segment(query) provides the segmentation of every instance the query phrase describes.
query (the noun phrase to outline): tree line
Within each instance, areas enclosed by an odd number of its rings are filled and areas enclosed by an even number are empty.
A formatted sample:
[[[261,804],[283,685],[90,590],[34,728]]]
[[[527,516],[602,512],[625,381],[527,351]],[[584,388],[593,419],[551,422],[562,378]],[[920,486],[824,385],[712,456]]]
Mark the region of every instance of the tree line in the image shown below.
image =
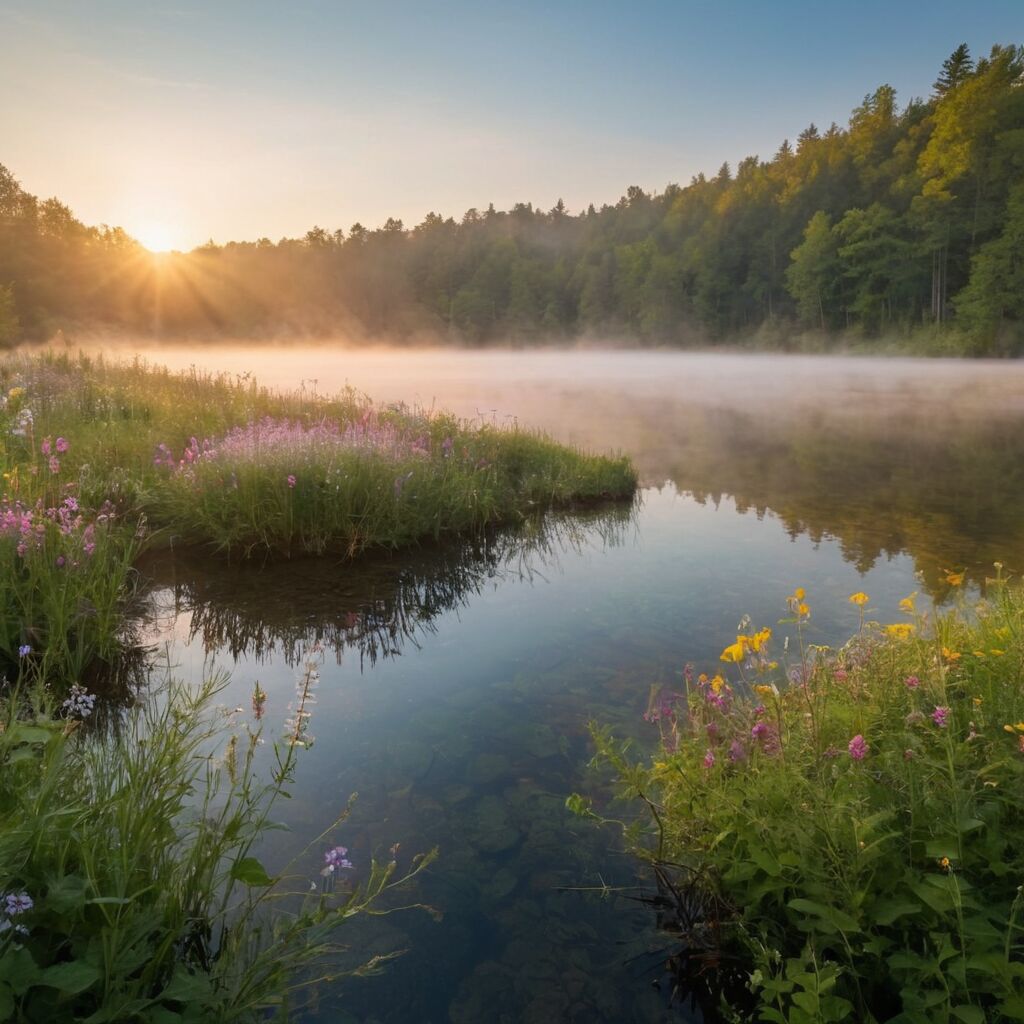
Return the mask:
[[[809,125],[766,161],[754,156],[654,194],[633,186],[616,203],[571,214],[561,201],[548,211],[520,202],[507,211],[469,209],[459,221],[431,213],[412,229],[393,218],[374,231],[356,223],[347,232],[314,227],[303,237],[215,245],[155,258],[119,228],[85,226],[57,199],[39,201],[0,166],[0,341],[90,327],[169,336],[350,335],[391,339],[437,339],[463,344],[538,343],[583,337],[664,345],[704,345],[759,337],[768,345],[802,333],[825,346],[835,339],[904,336],[940,350],[1000,354],[1024,349],[1024,46],[998,45],[976,62],[963,44],[944,61],[930,96],[900,106],[892,86],[877,87],[854,109],[845,127]]]

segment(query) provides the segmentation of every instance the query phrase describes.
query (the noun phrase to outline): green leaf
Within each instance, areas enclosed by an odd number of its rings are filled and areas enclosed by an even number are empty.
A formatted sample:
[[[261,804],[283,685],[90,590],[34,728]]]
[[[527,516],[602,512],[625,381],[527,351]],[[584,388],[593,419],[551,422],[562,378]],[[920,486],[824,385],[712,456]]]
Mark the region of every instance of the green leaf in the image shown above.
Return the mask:
[[[239,881],[248,886],[263,887],[273,884],[273,880],[267,873],[260,861],[253,857],[247,857],[236,862],[231,871],[231,876],[234,880]]]
[[[889,925],[899,918],[910,914],[919,913],[922,908],[920,903],[896,899],[880,900],[871,907],[870,915],[874,922],[884,926]]]
[[[38,977],[37,984],[57,989],[63,993],[76,994],[84,991],[94,984],[100,977],[100,973],[96,967],[81,960],[76,960],[50,966],[41,971]]]
[[[0,983],[0,1021],[7,1021],[14,1017],[15,1003],[11,989],[6,983]]]
[[[967,1005],[953,1006],[949,1009],[952,1015],[966,1024],[985,1024],[986,1020],[985,1015],[981,1009],[975,1006]]]
[[[190,973],[180,965],[175,971],[171,980],[160,995],[161,1000],[191,1004],[203,1002],[207,999],[211,991],[211,985],[209,977],[202,973]]]
[[[86,901],[85,896],[88,884],[84,878],[76,874],[69,874],[51,879],[48,883],[46,893],[46,903],[48,908],[59,914],[64,914],[84,906]]]
[[[39,969],[30,952],[23,947],[19,948],[9,948],[0,957],[0,982],[6,981],[16,996],[24,994],[35,982],[39,974]]]
[[[845,912],[837,908],[805,899],[797,898],[789,901],[788,907],[798,912],[815,916],[830,926],[832,930],[846,932],[860,932],[860,926],[854,918]]]

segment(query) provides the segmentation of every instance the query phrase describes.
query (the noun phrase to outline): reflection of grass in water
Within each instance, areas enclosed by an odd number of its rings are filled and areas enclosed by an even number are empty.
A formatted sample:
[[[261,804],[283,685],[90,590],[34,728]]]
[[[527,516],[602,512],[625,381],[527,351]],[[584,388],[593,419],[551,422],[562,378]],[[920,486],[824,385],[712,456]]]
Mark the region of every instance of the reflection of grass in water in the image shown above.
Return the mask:
[[[227,649],[236,659],[244,654],[261,660],[279,648],[288,664],[294,664],[305,645],[316,641],[338,654],[353,648],[368,662],[399,654],[405,643],[417,644],[417,634],[432,630],[437,615],[463,606],[486,585],[505,578],[528,579],[556,570],[561,554],[597,543],[610,547],[618,544],[634,521],[632,506],[613,504],[579,513],[532,515],[515,528],[488,531],[458,543],[450,542],[406,552],[399,558],[368,555],[343,567],[321,560],[300,560],[263,567],[210,564],[191,551],[150,558],[143,565],[154,601],[171,601],[175,614],[189,613],[191,638],[200,637],[207,650]]]
[[[111,664],[117,652],[134,559],[144,540],[204,544],[234,555],[328,553],[345,556],[516,523],[540,510],[633,495],[636,479],[626,459],[590,455],[555,443],[537,433],[468,423],[447,415],[402,407],[376,408],[351,389],[330,400],[305,391],[284,396],[260,387],[246,375],[236,378],[192,372],[173,374],[141,364],[119,365],[82,357],[44,355],[0,360],[0,470],[0,672],[14,678],[20,670],[18,651],[30,646],[35,669],[63,688],[82,678],[98,658]]]

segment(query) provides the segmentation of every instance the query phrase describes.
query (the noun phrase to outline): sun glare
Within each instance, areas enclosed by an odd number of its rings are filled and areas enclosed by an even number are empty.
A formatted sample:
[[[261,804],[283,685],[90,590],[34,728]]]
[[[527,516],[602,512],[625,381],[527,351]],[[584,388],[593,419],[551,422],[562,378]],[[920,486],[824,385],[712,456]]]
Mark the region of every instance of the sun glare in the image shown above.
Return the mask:
[[[146,249],[155,254],[167,252],[180,247],[180,239],[179,234],[175,228],[165,223],[157,222],[148,222],[139,226],[132,232],[134,236]]]

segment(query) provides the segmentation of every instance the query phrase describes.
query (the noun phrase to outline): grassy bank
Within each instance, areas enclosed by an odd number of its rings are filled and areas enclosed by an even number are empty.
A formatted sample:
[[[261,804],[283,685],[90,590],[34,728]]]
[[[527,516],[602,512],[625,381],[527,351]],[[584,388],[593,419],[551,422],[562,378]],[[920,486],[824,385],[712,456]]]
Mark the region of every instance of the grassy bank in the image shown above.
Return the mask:
[[[203,545],[230,557],[313,555],[354,556],[369,548],[391,548],[518,521],[536,510],[633,495],[637,480],[627,460],[586,455],[528,431],[467,423],[443,414],[376,406],[352,391],[327,399],[308,391],[279,395],[245,377],[171,372],[137,363],[115,364],[92,358],[46,355],[0,362],[0,466],[4,475],[0,506],[0,671],[13,678],[28,665],[47,678],[74,682],[98,663],[108,667],[120,644],[121,611],[132,590],[132,565],[143,544]]]
[[[718,970],[732,996],[722,1019],[786,1022],[836,1021],[976,1022],[1024,1019],[1024,944],[1021,889],[1024,873],[1024,591],[1005,582],[998,570],[984,602],[962,601],[952,612],[923,611],[913,595],[892,609],[872,609],[867,594],[850,595],[851,620],[860,628],[839,651],[805,643],[810,599],[799,589],[788,601],[795,643],[774,655],[770,628],[738,637],[724,648],[720,664],[699,676],[687,668],[685,690],[653,693],[647,718],[660,733],[660,750],[650,765],[638,765],[607,733],[595,727],[600,756],[616,766],[624,794],[652,813],[648,840],[631,830],[635,850],[656,864],[662,892],[683,932],[689,980]],[[585,801],[574,798],[576,808],[589,815]],[[963,575],[948,574],[955,589]]]
[[[161,1024],[281,1020],[304,1002],[315,981],[373,969],[354,954],[342,959],[338,930],[355,914],[387,912],[387,892],[420,871],[432,858],[416,857],[401,870],[393,855],[383,863],[353,864],[341,846],[347,810],[342,802],[325,832],[289,864],[266,867],[254,856],[276,802],[290,790],[303,730],[302,708],[312,699],[316,660],[307,662],[299,685],[296,724],[279,743],[273,776],[259,782],[252,759],[261,739],[259,690],[250,716],[228,720],[215,703],[222,684],[215,680],[190,689],[170,681],[155,697],[132,708],[114,727],[89,729],[100,710],[93,696],[77,688],[65,702],[53,701],[42,687],[25,684],[0,699],[0,1019],[30,1023],[74,1021]]]

